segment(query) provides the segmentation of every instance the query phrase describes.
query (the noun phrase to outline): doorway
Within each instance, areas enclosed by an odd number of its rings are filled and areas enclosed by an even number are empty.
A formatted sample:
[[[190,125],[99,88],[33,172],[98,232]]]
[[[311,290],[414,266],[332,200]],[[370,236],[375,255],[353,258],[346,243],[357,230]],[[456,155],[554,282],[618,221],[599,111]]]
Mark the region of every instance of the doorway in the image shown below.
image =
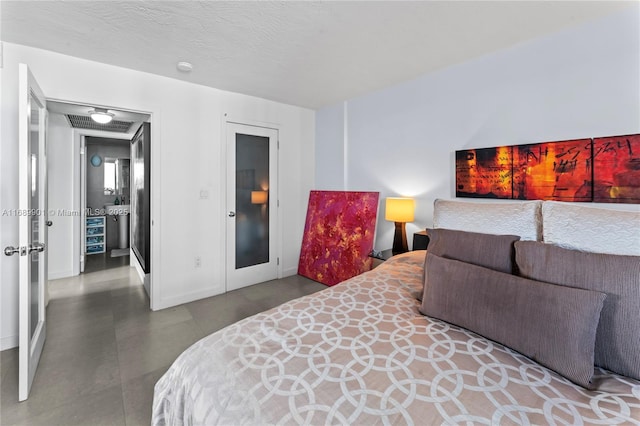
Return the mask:
[[[131,192],[130,178],[131,146],[130,141],[122,139],[85,136],[85,165],[86,172],[84,177],[85,199],[85,215],[84,239],[80,242],[84,245],[85,261],[80,273],[88,273],[130,265],[130,245],[129,240]]]
[[[49,270],[52,279],[63,278],[110,269],[121,266],[136,266],[137,262],[132,255],[130,231],[132,204],[132,141],[143,124],[152,118],[149,114],[128,111],[109,107],[108,112],[114,116],[108,126],[93,122],[88,114],[93,110],[101,109],[91,105],[77,104],[64,101],[49,101],[50,123],[50,163],[51,177],[49,187],[50,208],[56,213],[50,230],[52,250]],[[146,292],[150,294],[150,269],[135,268],[145,285]],[[144,233],[150,238],[150,228]],[[147,170],[151,164],[148,157]]]

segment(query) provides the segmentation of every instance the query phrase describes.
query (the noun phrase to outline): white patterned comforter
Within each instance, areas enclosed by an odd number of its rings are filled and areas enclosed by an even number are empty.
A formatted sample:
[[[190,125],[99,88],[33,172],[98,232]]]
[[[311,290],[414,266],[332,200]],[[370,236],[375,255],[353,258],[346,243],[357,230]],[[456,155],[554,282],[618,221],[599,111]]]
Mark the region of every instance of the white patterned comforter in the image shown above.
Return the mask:
[[[640,382],[596,369],[597,392],[585,390],[512,350],[461,328],[420,315],[416,298],[421,289],[424,252],[413,252],[393,258],[374,270],[318,293],[298,299],[236,323],[201,340],[185,351],[155,386],[152,425],[331,424],[505,424],[640,424]]]

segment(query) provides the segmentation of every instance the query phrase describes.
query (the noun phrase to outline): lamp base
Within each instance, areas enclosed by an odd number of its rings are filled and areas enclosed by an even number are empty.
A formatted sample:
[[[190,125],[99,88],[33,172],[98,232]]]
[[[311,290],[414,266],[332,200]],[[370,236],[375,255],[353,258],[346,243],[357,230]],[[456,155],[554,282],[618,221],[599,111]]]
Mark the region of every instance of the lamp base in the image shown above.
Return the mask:
[[[408,252],[408,247],[405,226],[405,222],[395,222],[395,231],[392,250],[392,254],[394,255],[402,253]]]

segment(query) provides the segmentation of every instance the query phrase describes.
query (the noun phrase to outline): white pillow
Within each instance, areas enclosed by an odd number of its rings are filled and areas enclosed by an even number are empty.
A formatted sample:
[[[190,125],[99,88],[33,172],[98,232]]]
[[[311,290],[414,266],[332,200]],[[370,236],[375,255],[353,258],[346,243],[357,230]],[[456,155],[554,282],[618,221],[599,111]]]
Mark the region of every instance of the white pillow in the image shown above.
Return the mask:
[[[640,256],[640,212],[626,211],[580,206],[561,202],[545,201],[542,208],[543,224],[543,236],[544,242],[571,249],[599,253]]]
[[[502,235],[515,235],[520,236],[522,240],[540,241],[542,237],[541,201],[496,202],[472,202],[436,199],[434,203],[434,228],[444,228],[472,232]]]

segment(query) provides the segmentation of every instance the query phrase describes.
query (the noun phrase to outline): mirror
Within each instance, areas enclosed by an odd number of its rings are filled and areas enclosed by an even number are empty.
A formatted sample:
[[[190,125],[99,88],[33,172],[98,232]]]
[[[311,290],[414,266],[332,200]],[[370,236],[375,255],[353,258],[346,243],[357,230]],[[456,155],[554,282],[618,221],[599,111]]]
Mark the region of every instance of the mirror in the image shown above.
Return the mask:
[[[122,195],[129,196],[130,174],[130,159],[122,158],[104,158],[104,194],[120,196]]]

